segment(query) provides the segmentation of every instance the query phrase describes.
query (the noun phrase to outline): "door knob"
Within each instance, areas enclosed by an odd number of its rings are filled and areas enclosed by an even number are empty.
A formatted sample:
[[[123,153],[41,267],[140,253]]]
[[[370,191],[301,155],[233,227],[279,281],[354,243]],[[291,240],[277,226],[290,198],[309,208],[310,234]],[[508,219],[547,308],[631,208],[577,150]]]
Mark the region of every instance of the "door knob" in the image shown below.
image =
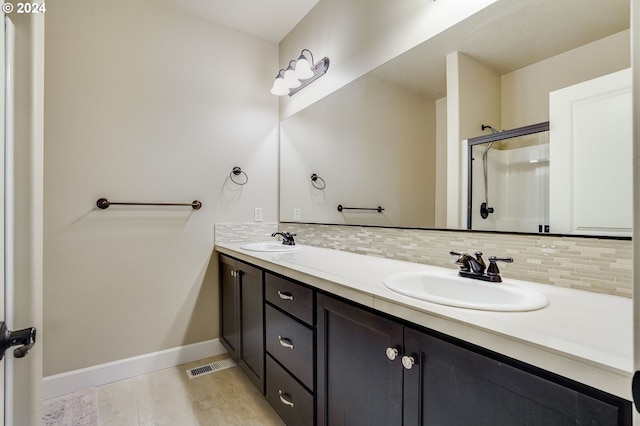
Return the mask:
[[[6,350],[13,346],[21,346],[14,350],[14,357],[21,358],[28,354],[35,344],[36,340],[36,329],[32,327],[23,330],[13,331],[8,330],[4,321],[0,321],[0,361],[4,356]]]

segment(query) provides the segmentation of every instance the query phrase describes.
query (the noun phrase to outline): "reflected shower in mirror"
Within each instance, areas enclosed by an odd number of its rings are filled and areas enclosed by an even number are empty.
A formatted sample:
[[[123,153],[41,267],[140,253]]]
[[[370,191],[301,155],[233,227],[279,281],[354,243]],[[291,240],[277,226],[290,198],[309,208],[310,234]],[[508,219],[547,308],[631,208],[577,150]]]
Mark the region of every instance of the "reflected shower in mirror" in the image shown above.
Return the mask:
[[[468,168],[467,229],[536,233],[549,232],[549,122],[501,132],[494,131],[489,135],[468,139]]]

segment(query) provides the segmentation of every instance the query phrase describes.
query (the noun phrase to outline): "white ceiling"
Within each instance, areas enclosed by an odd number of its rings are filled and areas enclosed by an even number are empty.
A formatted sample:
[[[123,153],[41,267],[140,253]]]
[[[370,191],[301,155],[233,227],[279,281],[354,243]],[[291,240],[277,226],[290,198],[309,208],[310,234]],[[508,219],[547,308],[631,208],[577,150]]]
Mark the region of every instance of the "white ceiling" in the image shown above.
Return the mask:
[[[276,43],[279,43],[316,4],[320,0],[161,0],[189,13],[200,16],[211,21],[231,27]]]

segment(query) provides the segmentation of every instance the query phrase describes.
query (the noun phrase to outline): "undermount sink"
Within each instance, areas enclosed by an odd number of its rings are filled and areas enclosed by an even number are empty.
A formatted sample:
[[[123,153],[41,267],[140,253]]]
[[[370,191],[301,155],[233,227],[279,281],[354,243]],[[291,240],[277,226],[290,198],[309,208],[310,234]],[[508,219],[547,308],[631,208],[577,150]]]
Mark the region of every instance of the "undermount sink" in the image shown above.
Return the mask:
[[[438,304],[469,309],[492,311],[515,312],[536,310],[545,307],[548,303],[547,297],[543,294],[524,285],[520,285],[509,281],[498,283],[485,282],[469,278],[458,277],[454,272],[443,273],[424,271],[416,271],[393,274],[383,280],[386,287],[400,294]]]
[[[285,245],[281,243],[277,242],[260,242],[256,243],[250,243],[239,246],[241,247],[239,248],[251,251],[266,252],[284,252],[295,251],[300,249],[300,245]]]

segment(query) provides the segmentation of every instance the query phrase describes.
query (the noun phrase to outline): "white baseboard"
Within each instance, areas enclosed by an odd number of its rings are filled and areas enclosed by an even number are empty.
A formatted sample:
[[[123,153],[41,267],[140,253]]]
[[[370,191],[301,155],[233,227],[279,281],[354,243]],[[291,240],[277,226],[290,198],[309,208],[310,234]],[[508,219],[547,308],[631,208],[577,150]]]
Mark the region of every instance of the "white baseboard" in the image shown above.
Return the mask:
[[[218,339],[206,341],[120,360],[46,377],[43,380],[42,399],[50,398],[70,393],[84,388],[98,386],[190,362],[226,353],[226,351]]]

